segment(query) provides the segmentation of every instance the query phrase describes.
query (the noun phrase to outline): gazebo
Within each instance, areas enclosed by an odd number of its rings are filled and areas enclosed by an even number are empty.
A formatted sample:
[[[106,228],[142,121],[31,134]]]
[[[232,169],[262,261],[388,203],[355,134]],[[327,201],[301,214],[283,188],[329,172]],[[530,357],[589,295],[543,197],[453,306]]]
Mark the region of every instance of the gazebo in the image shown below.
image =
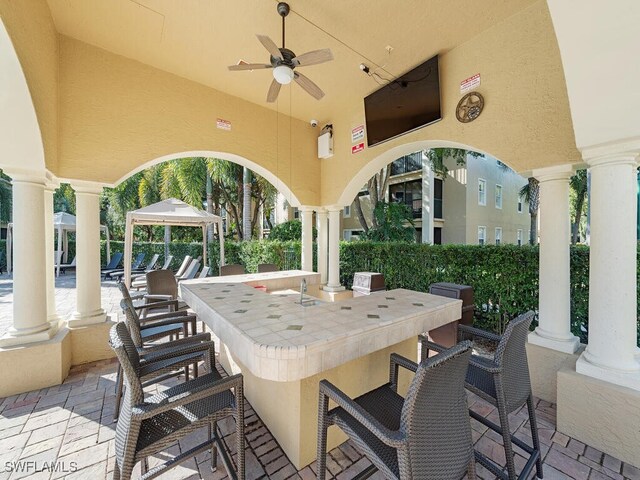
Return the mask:
[[[220,245],[220,264],[224,266],[224,246],[223,221],[221,217],[196,208],[178,199],[172,198],[126,213],[126,221],[124,257],[125,279],[126,285],[130,287],[133,234],[133,228],[137,225],[152,225],[175,226],[201,227],[203,236],[203,261],[206,265],[207,257],[207,227],[211,224],[217,225]]]
[[[76,232],[76,216],[66,212],[56,212],[53,217],[53,225],[57,235],[57,246],[55,259],[56,275],[59,276],[60,268],[62,263],[68,261],[68,232]],[[12,249],[12,244],[13,224],[9,222],[7,230],[7,269],[10,273],[12,269],[11,253]],[[106,239],[106,248],[107,264],[110,260],[110,244],[109,231],[107,225],[100,225],[100,230],[105,233]]]

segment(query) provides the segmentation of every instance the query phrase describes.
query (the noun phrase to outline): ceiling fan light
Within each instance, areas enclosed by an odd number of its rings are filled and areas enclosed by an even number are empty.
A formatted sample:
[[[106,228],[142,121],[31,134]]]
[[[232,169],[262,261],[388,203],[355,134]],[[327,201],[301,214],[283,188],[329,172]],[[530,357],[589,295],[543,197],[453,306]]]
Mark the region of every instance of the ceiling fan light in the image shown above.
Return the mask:
[[[284,65],[280,65],[273,69],[273,76],[277,82],[283,85],[289,84],[293,80],[294,76],[293,70],[289,67]]]

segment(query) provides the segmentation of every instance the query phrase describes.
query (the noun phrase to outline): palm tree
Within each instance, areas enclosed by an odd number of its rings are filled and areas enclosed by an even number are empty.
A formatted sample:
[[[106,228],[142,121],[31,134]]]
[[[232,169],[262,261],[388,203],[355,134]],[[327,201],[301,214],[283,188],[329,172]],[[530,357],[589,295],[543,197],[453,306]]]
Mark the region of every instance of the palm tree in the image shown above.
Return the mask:
[[[243,167],[243,199],[242,204],[243,226],[243,240],[246,241],[250,240],[252,235],[251,214],[251,171],[247,167]]]
[[[530,236],[529,243],[534,246],[537,242],[537,218],[539,206],[539,181],[533,177],[528,177],[528,183],[521,188],[519,195],[525,199],[529,206],[529,212],[531,220],[530,227]]]
[[[579,236],[579,228],[583,211],[588,189],[587,170],[583,169],[584,170],[578,170],[575,175],[570,178],[570,186],[575,196],[573,204],[575,209],[574,214],[574,220],[572,223],[572,236],[571,238],[572,244],[576,244]]]

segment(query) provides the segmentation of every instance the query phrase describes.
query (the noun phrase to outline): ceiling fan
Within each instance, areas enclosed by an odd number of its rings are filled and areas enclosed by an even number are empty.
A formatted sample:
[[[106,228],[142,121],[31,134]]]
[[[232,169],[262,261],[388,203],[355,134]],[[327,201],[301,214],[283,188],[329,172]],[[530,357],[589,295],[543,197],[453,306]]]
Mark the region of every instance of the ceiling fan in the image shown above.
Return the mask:
[[[265,35],[257,35],[258,39],[270,54],[270,64],[252,64],[242,63],[228,67],[230,71],[251,70],[273,68],[273,80],[269,88],[267,96],[267,102],[271,103],[276,101],[282,85],[288,84],[293,80],[308,93],[318,100],[324,96],[324,92],[312,81],[307,77],[295,70],[298,67],[314,65],[333,60],[333,56],[330,49],[315,50],[296,56],[294,52],[285,47],[285,17],[291,12],[288,4],[280,1],[277,6],[277,10],[282,19],[282,48],[278,48],[274,41]]]

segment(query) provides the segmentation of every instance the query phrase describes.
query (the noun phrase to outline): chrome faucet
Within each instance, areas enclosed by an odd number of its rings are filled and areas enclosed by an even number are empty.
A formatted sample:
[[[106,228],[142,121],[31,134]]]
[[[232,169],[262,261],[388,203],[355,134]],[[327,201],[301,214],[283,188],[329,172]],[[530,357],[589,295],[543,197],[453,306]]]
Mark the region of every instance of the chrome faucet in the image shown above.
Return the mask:
[[[302,306],[303,302],[303,297],[307,290],[307,283],[305,278],[303,278],[301,282],[300,289],[300,303]]]

